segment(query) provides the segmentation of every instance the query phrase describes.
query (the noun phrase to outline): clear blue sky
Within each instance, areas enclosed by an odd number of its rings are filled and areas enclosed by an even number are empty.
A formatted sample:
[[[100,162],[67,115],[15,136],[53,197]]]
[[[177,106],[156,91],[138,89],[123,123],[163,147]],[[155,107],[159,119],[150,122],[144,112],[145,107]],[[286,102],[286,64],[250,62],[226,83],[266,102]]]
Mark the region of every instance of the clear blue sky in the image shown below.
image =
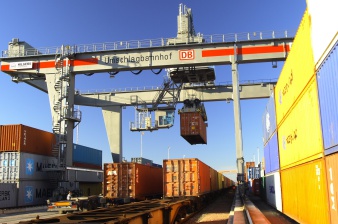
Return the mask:
[[[11,38],[18,38],[35,47],[43,47],[60,46],[64,44],[84,44],[119,41],[150,39],[175,37],[177,33],[177,25],[178,5],[182,3],[193,9],[195,31],[206,35],[277,30],[296,30],[299,24],[306,7],[306,0],[286,0],[282,1],[272,0],[223,0],[201,1],[192,0],[180,1],[175,0],[165,1],[154,0],[132,1],[97,0],[47,1],[23,1],[2,0],[0,12],[2,19],[2,30],[0,34],[0,50],[6,50]],[[167,158],[170,145],[170,158],[198,158],[217,170],[236,169],[236,162],[233,107],[233,103],[217,102],[205,103],[209,127],[207,128],[208,144],[191,146],[180,135],[179,115],[176,115],[174,128],[145,133],[143,137],[143,157],[151,159],[156,163],[162,164],[162,160]],[[7,74],[0,72],[0,124],[22,124],[51,132],[52,124],[48,98],[46,94],[23,83],[13,83]],[[261,149],[259,155],[261,160],[263,155],[262,128],[262,117],[268,99],[241,101],[243,144],[243,148],[245,161],[251,161],[258,156],[257,148]],[[108,74],[102,73],[87,77],[83,75],[77,76],[76,88],[82,91],[128,87],[161,86],[164,72],[156,76],[150,71],[145,71],[137,76],[129,72],[121,72],[114,79],[110,79]],[[84,145],[103,150],[103,162],[112,162],[102,114],[100,108],[81,107],[83,115],[79,130],[78,143]],[[123,111],[123,156],[127,159],[140,156],[141,142],[140,132],[129,132],[129,122],[134,121],[134,107],[129,107]],[[270,63],[239,65],[239,80],[278,79],[283,63],[279,62],[275,70]],[[216,83],[231,81],[230,66],[216,66]],[[182,108],[179,103],[177,109]]]

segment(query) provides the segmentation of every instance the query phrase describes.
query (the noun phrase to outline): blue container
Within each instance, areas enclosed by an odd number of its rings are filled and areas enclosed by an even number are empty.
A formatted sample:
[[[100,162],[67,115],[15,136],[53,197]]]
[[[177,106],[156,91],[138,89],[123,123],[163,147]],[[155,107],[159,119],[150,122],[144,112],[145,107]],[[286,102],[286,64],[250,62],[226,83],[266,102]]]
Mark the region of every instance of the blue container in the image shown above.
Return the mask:
[[[318,68],[316,74],[317,76],[318,90],[320,109],[322,130],[323,140],[324,144],[325,154],[330,154],[338,151],[338,86],[338,41],[332,48],[331,50]]]
[[[276,130],[277,125],[276,122],[275,102],[274,98],[274,94],[272,93],[269,99],[264,112],[262,120],[263,128],[263,142],[265,146],[273,134]]]
[[[266,174],[276,171],[280,169],[279,160],[278,140],[277,136],[277,132],[275,132],[267,143],[265,147],[264,148],[265,166],[265,170]]]
[[[92,148],[76,144],[73,144],[73,162],[77,162],[82,163],[91,164],[99,166],[102,166],[102,151],[97,149]]]

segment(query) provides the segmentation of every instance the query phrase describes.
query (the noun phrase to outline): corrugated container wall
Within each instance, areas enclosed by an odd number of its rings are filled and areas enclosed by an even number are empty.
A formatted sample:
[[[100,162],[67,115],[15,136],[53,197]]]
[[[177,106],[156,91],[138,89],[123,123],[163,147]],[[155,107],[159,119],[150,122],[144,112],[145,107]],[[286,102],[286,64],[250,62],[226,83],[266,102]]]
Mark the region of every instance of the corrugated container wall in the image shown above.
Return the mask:
[[[278,142],[277,133],[276,131],[267,143],[264,148],[265,167],[265,172],[266,174],[279,170],[280,167],[279,162],[279,157]]]
[[[266,145],[270,138],[276,130],[277,124],[276,125],[275,103],[274,94],[272,93],[269,99],[265,110],[263,116],[262,120],[263,128],[263,141],[264,145]]]
[[[332,153],[338,151],[338,121],[337,117],[338,111],[338,107],[336,102],[338,102],[338,42],[336,42],[332,49],[319,67],[317,71],[318,89],[320,109],[322,130],[323,135],[324,149],[326,150],[326,154]]]
[[[194,196],[199,196],[210,192],[211,190],[210,167],[201,161],[195,158],[193,159],[179,159],[165,160],[163,161],[164,183],[164,197]]]
[[[323,146],[319,112],[318,95],[315,75],[312,80],[292,109],[286,120],[278,128],[278,143],[281,169],[287,168],[319,158],[323,156]]]
[[[131,162],[137,163],[145,165],[151,165],[153,164],[153,160],[148,159],[141,157],[133,157],[135,158],[131,158]]]
[[[15,152],[23,152],[51,156],[52,154],[52,149],[55,144],[55,138],[54,134],[20,124],[16,125],[0,125],[0,151]]]
[[[266,191],[267,203],[269,204],[281,212],[282,212],[282,196],[281,189],[280,174],[277,170],[277,172],[271,173],[268,175],[266,175]]]
[[[281,183],[283,207],[283,213],[300,223],[308,223],[306,224],[316,223],[320,224],[325,223],[329,223],[329,204],[327,192],[326,181],[325,166],[324,159],[318,159],[304,164],[281,171]]]
[[[104,196],[110,198],[123,199],[127,199],[144,200],[145,198],[159,195],[163,196],[163,169],[161,168],[141,164],[137,163],[104,163],[104,181],[103,185]]]
[[[279,78],[275,88],[275,96],[276,116],[277,126],[279,126],[281,122],[285,117],[290,109],[314,74],[315,74],[315,66],[312,49],[310,32],[311,24],[310,18],[307,11],[305,11],[301,22],[292,45],[291,50],[285,62]]]
[[[23,180],[45,180],[49,179],[48,172],[44,171],[43,172],[43,168],[57,168],[57,159],[53,157],[28,153],[10,152],[0,152],[0,182],[15,182]]]
[[[338,163],[338,152],[333,154],[325,157],[326,165],[326,171],[327,179],[328,185],[327,183],[327,188],[329,199],[329,209],[330,213],[331,223],[338,223],[338,193]]]
[[[320,58],[328,45],[333,38],[336,34],[338,30],[338,23],[333,23],[327,24],[331,21],[338,21],[338,13],[337,15],[338,2],[335,0],[320,0],[322,1],[314,0],[307,0],[307,6],[309,13],[311,17],[311,29],[312,43],[314,54],[314,59],[316,64]]]
[[[0,208],[7,208],[16,207],[17,205],[17,184],[15,183],[0,183]]]
[[[92,164],[98,166],[102,168],[102,151],[97,149],[91,148],[86,146],[75,144],[73,144],[73,162],[78,163]]]
[[[180,132],[182,137],[188,142],[192,145],[197,144],[207,144],[207,134],[206,129],[207,125],[203,119],[202,115],[198,112],[183,112],[185,113],[180,113]]]
[[[54,190],[51,185],[50,181],[21,181],[19,182],[18,183],[18,206],[22,206],[41,205],[46,205],[46,200],[51,198]]]

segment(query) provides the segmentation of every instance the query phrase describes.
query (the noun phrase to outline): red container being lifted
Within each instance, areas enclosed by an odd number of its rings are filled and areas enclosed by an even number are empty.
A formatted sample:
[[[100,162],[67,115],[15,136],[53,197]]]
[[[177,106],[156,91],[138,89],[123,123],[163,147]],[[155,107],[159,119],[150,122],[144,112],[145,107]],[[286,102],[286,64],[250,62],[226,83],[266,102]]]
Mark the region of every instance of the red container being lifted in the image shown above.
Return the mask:
[[[192,145],[197,144],[207,144],[207,138],[206,129],[207,125],[204,120],[200,112],[183,112],[185,113],[180,113],[180,124],[181,136],[188,142]]]

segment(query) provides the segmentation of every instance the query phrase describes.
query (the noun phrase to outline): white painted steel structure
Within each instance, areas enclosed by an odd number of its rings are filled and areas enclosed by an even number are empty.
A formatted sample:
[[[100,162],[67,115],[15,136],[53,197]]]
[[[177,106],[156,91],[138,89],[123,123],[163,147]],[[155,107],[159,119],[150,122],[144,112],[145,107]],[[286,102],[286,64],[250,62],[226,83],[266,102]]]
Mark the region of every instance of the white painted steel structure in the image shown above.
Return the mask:
[[[119,71],[153,70],[168,68],[174,68],[221,65],[231,65],[232,71],[232,85],[218,85],[185,87],[197,92],[203,92],[203,101],[214,101],[219,100],[226,101],[233,100],[234,104],[238,181],[243,182],[244,165],[241,122],[240,99],[268,98],[271,94],[274,83],[270,82],[248,85],[240,85],[238,78],[238,64],[243,63],[269,62],[284,61],[290,49],[293,39],[288,32],[256,32],[243,34],[217,35],[208,36],[199,34],[195,35],[186,31],[184,35],[179,32],[176,38],[136,41],[122,41],[110,43],[44,48],[32,48],[26,43],[14,38],[9,44],[8,50],[2,51],[1,66],[1,71],[9,74],[14,82],[24,82],[49,94],[50,106],[53,119],[53,130],[59,137],[59,157],[65,161],[60,166],[66,165],[70,167],[73,138],[73,128],[81,119],[74,109],[74,105],[83,105],[101,107],[106,127],[109,142],[114,162],[122,162],[122,128],[121,124],[122,112],[122,107],[131,105],[130,102],[123,102],[119,99],[135,95],[150,103],[159,90],[120,92],[111,92],[87,94],[81,94],[75,91],[75,77],[79,74],[109,73],[115,76]],[[160,103],[166,103],[166,99],[162,99]],[[184,99],[179,98],[178,102],[182,102]],[[182,89],[182,97],[186,89]],[[185,27],[191,32],[191,27]]]

